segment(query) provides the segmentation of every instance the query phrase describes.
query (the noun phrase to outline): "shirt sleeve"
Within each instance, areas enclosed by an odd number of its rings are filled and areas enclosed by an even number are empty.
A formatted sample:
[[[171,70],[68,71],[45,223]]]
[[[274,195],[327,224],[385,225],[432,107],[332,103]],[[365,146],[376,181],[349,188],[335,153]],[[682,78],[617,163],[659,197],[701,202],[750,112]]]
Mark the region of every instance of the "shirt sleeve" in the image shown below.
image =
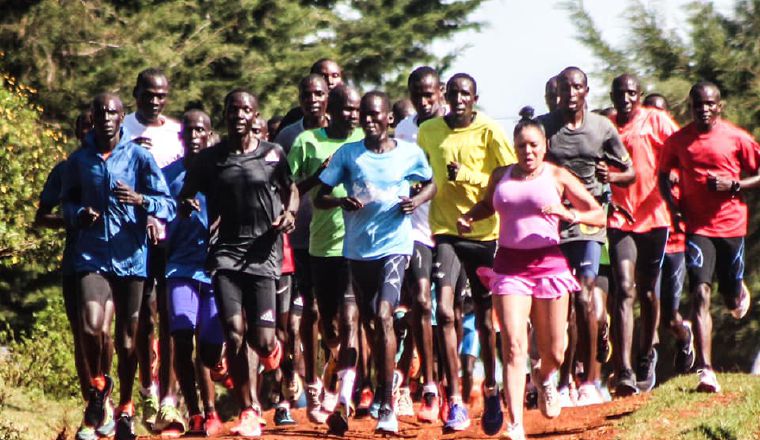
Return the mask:
[[[426,182],[432,180],[432,169],[429,164],[426,156],[422,149],[413,144],[409,144],[414,150],[414,155],[412,165],[409,169],[406,176],[407,180],[419,182]]]
[[[742,168],[746,174],[747,173],[754,175],[758,173],[758,169],[760,166],[760,146],[748,133],[740,140],[740,151]]]
[[[485,169],[491,171],[499,167],[507,165],[516,162],[514,151],[510,145],[503,131],[497,127],[491,127],[488,133],[488,138],[486,148]],[[487,187],[490,177],[490,172],[485,172],[478,170],[474,170],[461,164],[455,181],[462,182],[483,188]]]
[[[72,155],[65,163],[62,175],[62,185],[60,197],[63,209],[64,220],[68,227],[78,227],[78,214],[84,208],[81,204],[81,187],[79,177],[77,155]]]
[[[51,212],[54,208],[60,204],[62,188],[62,175],[67,162],[63,161],[58,164],[52,169],[47,178],[39,197],[39,209],[47,213]]]
[[[331,187],[335,187],[344,182],[346,176],[345,163],[346,151],[347,151],[346,147],[351,144],[345,144],[336,151],[326,168],[320,173],[319,178],[321,182]]]
[[[145,154],[141,154],[141,163],[139,180],[140,184],[139,192],[142,194],[144,199],[143,206],[147,213],[152,216],[167,222],[172,220],[175,216],[176,212],[176,202],[171,196],[162,172],[150,153]]]
[[[273,177],[275,185],[279,188],[289,188],[293,180],[293,173],[287,157],[286,156],[284,151],[277,145],[275,148],[281,160],[277,163]]]
[[[308,176],[303,176],[304,171],[305,159],[304,136],[299,136],[294,142],[289,153],[287,155],[287,162],[293,175],[297,180]]]
[[[632,166],[632,161],[629,154],[622,141],[616,129],[608,119],[604,118],[603,120],[606,127],[606,131],[604,145],[604,159],[614,166],[621,169],[627,169]]]

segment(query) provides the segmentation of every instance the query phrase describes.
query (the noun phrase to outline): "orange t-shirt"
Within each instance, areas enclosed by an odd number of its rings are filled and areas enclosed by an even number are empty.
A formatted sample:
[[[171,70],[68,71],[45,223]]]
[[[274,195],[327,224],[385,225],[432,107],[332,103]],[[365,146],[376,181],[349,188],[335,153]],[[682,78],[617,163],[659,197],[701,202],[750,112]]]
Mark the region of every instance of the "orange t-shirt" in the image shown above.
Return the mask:
[[[611,185],[613,202],[623,208],[634,217],[634,224],[628,223],[623,215],[617,211],[609,218],[608,227],[638,233],[644,233],[659,227],[669,227],[670,219],[666,204],[660,195],[657,178],[658,165],[662,147],[670,136],[678,130],[678,126],[666,112],[656,109],[641,107],[634,116],[625,126],[617,127],[622,141],[631,157],[636,175],[636,181],[627,187]],[[614,116],[611,120],[615,124]]]
[[[668,172],[672,169],[679,169],[681,174],[680,186],[681,192],[680,206],[685,217],[687,233],[713,237],[731,238],[745,236],[747,231],[748,209],[743,197],[726,191],[708,191],[707,182],[709,174],[733,180],[740,180],[743,174],[756,175],[760,166],[760,146],[749,133],[722,119],[717,121],[714,127],[707,133],[699,132],[692,122],[669,138],[665,145],[660,163],[661,172]]]

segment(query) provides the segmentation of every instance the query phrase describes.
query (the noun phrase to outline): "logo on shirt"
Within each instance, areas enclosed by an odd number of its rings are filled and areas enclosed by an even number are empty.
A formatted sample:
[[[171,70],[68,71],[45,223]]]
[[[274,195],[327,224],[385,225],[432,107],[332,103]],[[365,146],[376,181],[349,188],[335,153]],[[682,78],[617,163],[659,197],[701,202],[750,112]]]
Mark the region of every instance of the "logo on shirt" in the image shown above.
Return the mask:
[[[275,322],[274,315],[273,311],[270,309],[263,313],[260,317],[260,321],[269,322]]]
[[[265,157],[264,160],[269,163],[274,162],[279,162],[280,160],[279,154],[274,150],[270,150]]]

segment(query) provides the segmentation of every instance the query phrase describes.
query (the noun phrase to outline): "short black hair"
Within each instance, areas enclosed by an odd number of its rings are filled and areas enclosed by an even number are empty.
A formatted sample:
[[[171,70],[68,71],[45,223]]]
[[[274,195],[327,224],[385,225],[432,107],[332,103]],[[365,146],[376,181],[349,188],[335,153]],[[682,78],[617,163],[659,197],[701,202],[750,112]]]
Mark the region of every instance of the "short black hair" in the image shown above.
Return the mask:
[[[708,81],[703,80],[698,82],[692,86],[689,92],[689,96],[690,100],[693,100],[696,94],[699,90],[703,90],[709,88],[713,88],[716,90],[719,100],[721,97],[721,92],[719,88],[715,83]]]
[[[310,69],[310,73],[315,74],[321,74],[320,69],[321,65],[330,62],[334,63],[342,70],[337,62],[332,59],[328,58],[320,58],[320,59],[313,63]]]
[[[344,84],[342,84],[335,87],[329,92],[327,100],[327,107],[328,111],[333,110],[335,106],[341,103],[345,102],[349,93],[356,90]]]
[[[239,94],[246,94],[252,97],[258,107],[258,99],[256,95],[250,90],[246,88],[242,87],[237,87],[232,90],[225,95],[224,100],[224,109],[226,109],[232,96]]]
[[[138,73],[135,88],[138,88],[147,84],[148,84],[149,79],[161,77],[168,80],[167,76],[161,69],[152,67],[151,68],[147,68]]]
[[[565,74],[569,72],[579,72],[583,77],[584,83],[588,88],[588,78],[586,74],[583,70],[578,67],[574,66],[569,66],[565,68],[557,75],[558,77],[558,82],[564,75]]]
[[[455,74],[451,77],[449,79],[446,84],[446,88],[449,89],[451,84],[460,79],[464,79],[470,82],[473,86],[473,93],[477,96],[477,83],[475,79],[471,75],[467,73],[460,72]]]
[[[366,93],[361,99],[362,103],[369,99],[376,97],[381,99],[384,107],[386,111],[391,112],[391,104],[389,96],[384,92],[378,90],[374,90]]]
[[[408,78],[407,85],[410,86],[414,83],[422,81],[426,77],[430,76],[434,77],[436,81],[440,81],[438,73],[435,69],[429,66],[420,66],[413,70],[410,74]]]
[[[545,128],[544,128],[543,124],[536,119],[523,119],[518,122],[515,127],[513,131],[513,138],[517,138],[525,129],[530,128],[535,128],[540,131],[543,137],[546,138]]]
[[[299,93],[304,90],[305,87],[310,83],[316,81],[324,83],[325,87],[327,87],[327,82],[324,77],[324,76],[318,73],[310,73],[310,74],[302,78],[298,86]]]

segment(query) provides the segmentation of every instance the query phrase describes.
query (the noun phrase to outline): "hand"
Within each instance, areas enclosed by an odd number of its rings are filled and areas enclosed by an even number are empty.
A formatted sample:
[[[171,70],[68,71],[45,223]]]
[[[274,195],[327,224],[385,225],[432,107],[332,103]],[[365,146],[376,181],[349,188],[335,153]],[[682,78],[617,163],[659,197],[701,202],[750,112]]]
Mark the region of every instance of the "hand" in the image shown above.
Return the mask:
[[[400,201],[401,200],[400,204],[401,209],[404,213],[408,215],[413,213],[414,211],[419,205],[415,198],[412,198],[404,196],[399,196]]]
[[[545,215],[555,215],[559,217],[563,221],[567,223],[572,223],[576,221],[576,216],[567,208],[562,204],[555,204],[557,205],[552,205],[542,208],[542,213]]]
[[[157,226],[154,224],[148,224],[146,229],[147,231],[147,235],[148,239],[152,245],[158,245],[159,241],[159,237],[158,230]]]
[[[722,178],[714,175],[708,172],[707,183],[708,190],[713,191],[731,191],[733,183],[733,180],[727,179]]]
[[[272,224],[275,229],[284,233],[289,233],[295,229],[295,218],[293,213],[289,211],[285,211],[277,217]]]
[[[78,222],[81,227],[88,227],[95,223],[98,219],[100,217],[100,213],[91,207],[86,207],[79,212],[78,217]]]
[[[344,197],[340,199],[341,203],[341,207],[345,210],[350,211],[354,211],[363,208],[364,204],[356,198],[352,197]]]
[[[197,199],[192,198],[190,199],[184,199],[180,202],[179,207],[179,211],[182,216],[186,218],[190,217],[193,211],[199,212],[201,208],[200,203]]]
[[[609,168],[605,161],[601,161],[596,164],[596,174],[597,178],[600,182],[605,184],[609,182],[610,175],[609,174]]]
[[[117,186],[114,190],[117,200],[121,203],[130,205],[139,206],[143,204],[144,199],[142,195],[134,191],[132,188],[120,181],[117,181]]]
[[[459,171],[460,167],[461,167],[459,163],[454,161],[452,161],[447,164],[448,178],[449,181],[455,181]]]
[[[472,218],[468,216],[464,215],[458,218],[456,225],[459,235],[463,235],[472,231]]]

